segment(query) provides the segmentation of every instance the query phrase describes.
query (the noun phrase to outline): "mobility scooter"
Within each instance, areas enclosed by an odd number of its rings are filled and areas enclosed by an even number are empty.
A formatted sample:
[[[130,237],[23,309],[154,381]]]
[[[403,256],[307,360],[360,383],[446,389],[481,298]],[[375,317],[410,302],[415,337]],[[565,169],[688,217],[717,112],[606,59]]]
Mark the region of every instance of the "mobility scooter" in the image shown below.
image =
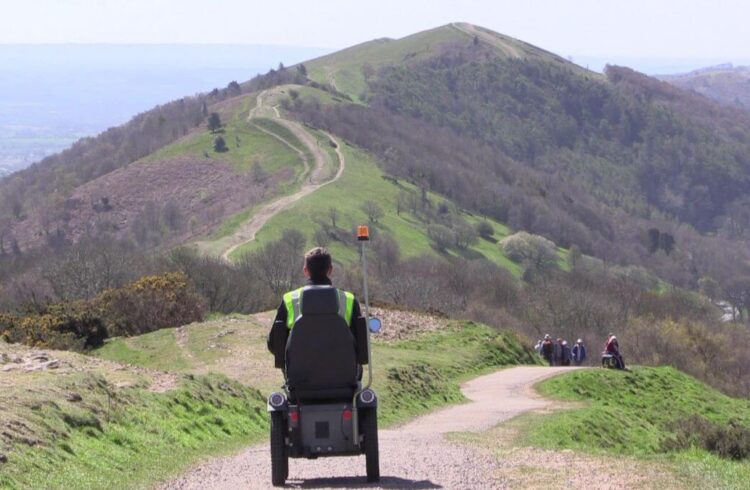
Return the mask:
[[[267,405],[271,418],[270,438],[273,486],[283,486],[288,478],[289,458],[317,459],[321,457],[365,455],[367,482],[379,482],[379,459],[377,417],[377,396],[371,388],[372,376],[370,333],[380,331],[381,324],[378,319],[369,317],[365,245],[370,236],[366,227],[359,227],[357,238],[361,241],[364,279],[365,315],[353,320],[351,329],[340,312],[342,299],[335,288],[328,286],[307,286],[301,293],[301,314],[296,320],[284,345],[273,345],[276,367],[284,367],[285,384],[282,391],[270,394]],[[366,384],[362,383],[363,366],[367,366],[368,379]],[[287,329],[286,325],[280,323],[272,328]],[[284,335],[274,335],[275,339],[283,339]]]

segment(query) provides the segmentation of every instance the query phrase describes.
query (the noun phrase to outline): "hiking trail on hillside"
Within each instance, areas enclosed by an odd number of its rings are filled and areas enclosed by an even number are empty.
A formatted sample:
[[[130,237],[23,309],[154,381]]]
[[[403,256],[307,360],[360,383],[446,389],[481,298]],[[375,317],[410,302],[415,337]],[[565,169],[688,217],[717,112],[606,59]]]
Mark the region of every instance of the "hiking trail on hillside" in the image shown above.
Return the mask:
[[[270,106],[265,103],[270,90],[264,90],[258,94],[255,106],[249,111],[248,122],[264,133],[276,139],[297,153],[304,165],[301,187],[294,193],[280,197],[260,207],[248,220],[243,223],[229,236],[221,239],[222,245],[220,256],[229,263],[231,253],[243,245],[254,240],[257,233],[270,219],[287,209],[304,197],[339,179],[345,170],[346,162],[340,147],[341,143],[329,133],[323,132],[330,142],[338,158],[338,168],[334,176],[326,181],[330,165],[330,157],[326,151],[319,146],[318,141],[302,124],[283,118],[276,105]],[[260,118],[272,119],[276,123],[291,132],[305,148],[307,152],[286,139],[270,130],[253,123],[254,120]],[[207,242],[196,242],[199,249],[206,250]],[[307,154],[312,155],[313,162],[312,169]]]
[[[444,435],[453,432],[482,432],[502,422],[529,411],[552,408],[556,403],[542,398],[533,391],[532,386],[541,380],[572,369],[524,366],[506,369],[469,381],[462,386],[463,393],[471,402],[442,409],[409,422],[402,426],[379,430],[381,471],[380,484],[366,484],[364,457],[326,458],[315,460],[291,459],[288,486],[294,488],[472,488],[501,488],[507,486],[494,471],[502,463],[488,452],[479,450],[469,445],[449,441]],[[265,442],[249,448],[234,456],[220,458],[198,465],[181,477],[162,485],[161,489],[198,489],[269,488],[271,477],[269,443]]]

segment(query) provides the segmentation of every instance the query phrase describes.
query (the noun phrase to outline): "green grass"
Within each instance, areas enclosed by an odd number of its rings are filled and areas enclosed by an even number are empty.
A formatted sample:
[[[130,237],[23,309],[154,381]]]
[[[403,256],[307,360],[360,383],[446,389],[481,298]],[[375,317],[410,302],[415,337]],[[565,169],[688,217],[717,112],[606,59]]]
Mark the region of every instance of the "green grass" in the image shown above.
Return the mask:
[[[257,391],[218,375],[182,377],[180,388],[163,394],[149,392],[142,387],[118,388],[99,375],[77,374],[62,378],[54,388],[34,386],[33,392],[16,401],[10,418],[33,431],[31,436],[37,443],[31,447],[18,439],[12,444],[7,463],[2,465],[0,488],[19,489],[33,488],[56,489],[85,488],[135,488],[176,474],[201,457],[224,453],[265,435],[268,426],[264,397]],[[66,402],[66,393],[77,392],[83,399],[78,402]]]
[[[366,42],[337,52],[305,63],[309,78],[320,83],[329,83],[329,77],[333,77],[338,90],[349,95],[355,100],[360,100],[360,96],[366,91],[367,85],[361,68],[366,61],[376,70],[384,65],[419,59],[436,54],[439,46],[447,43],[470,40],[466,35],[454,28],[445,26],[412,35],[395,41],[382,39]]]
[[[463,400],[457,383],[484,371],[505,365],[539,363],[539,357],[533,354],[512,334],[495,330],[481,324],[455,321],[437,332],[424,333],[411,340],[396,342],[383,342],[374,337],[373,347],[374,369],[374,382],[380,393],[386,408],[383,415],[385,423],[400,421],[438,405]],[[159,370],[169,369],[186,373],[205,372],[218,372],[266,392],[277,389],[282,381],[279,371],[273,368],[271,356],[266,350],[265,339],[269,327],[257,316],[234,315],[184,327],[185,344],[181,347],[172,328],[135,337],[114,339],[93,353],[98,357]],[[420,396],[397,396],[408,391],[419,392]],[[428,385],[420,385],[416,378],[423,380]],[[407,389],[402,384],[416,382]]]
[[[216,133],[212,133],[204,127],[199,131],[182,138],[175,142],[162,148],[140,161],[146,163],[151,163],[180,156],[188,156],[204,159],[209,164],[216,161],[229,163],[239,172],[246,172],[257,162],[267,173],[274,174],[285,169],[292,169],[292,175],[286,182],[295,182],[304,169],[297,153],[280,141],[264,133],[254,126],[256,124],[279,135],[301,151],[306,149],[291,132],[269,119],[258,119],[251,123],[246,120],[251,102],[255,100],[254,94],[231,101],[231,105],[218,108],[224,127]],[[222,135],[228,148],[227,152],[216,152],[213,148],[214,138]]]
[[[579,371],[545,381],[539,385],[539,391],[546,396],[565,400],[586,402],[583,408],[556,412],[550,415],[528,417],[522,439],[524,443],[540,447],[558,449],[567,448],[602,454],[620,454],[653,459],[663,458],[676,465],[678,473],[685,475],[703,475],[710,488],[735,488],[732,482],[747,481],[750,476],[750,463],[728,461],[699,448],[678,452],[665,450],[664,443],[674,437],[680,424],[693,416],[699,416],[723,425],[732,423],[750,428],[750,401],[728,397],[671,367],[648,368],[637,367],[631,372],[595,369]]]
[[[346,159],[346,170],[338,181],[322,188],[301,200],[287,210],[275,216],[256,234],[256,240],[238,248],[231,256],[235,258],[244,253],[255,250],[267,243],[280,238],[284,229],[293,228],[303,232],[309,244],[313,243],[313,237],[321,222],[329,222],[328,211],[332,206],[338,210],[337,227],[352,233],[355,225],[367,222],[367,216],[360,208],[365,201],[371,200],[379,203],[386,214],[374,227],[394,237],[399,244],[403,255],[414,256],[426,253],[435,253],[426,232],[426,225],[406,210],[397,215],[395,204],[400,191],[419,192],[414,186],[402,180],[397,183],[382,178],[383,174],[368,154],[356,148],[343,144],[341,149]],[[469,258],[484,257],[508,269],[518,276],[522,268],[507,258],[495,242],[480,239],[476,245],[464,253]],[[328,245],[338,262],[347,263],[357,260],[357,249],[351,245],[333,241]],[[488,220],[494,230],[494,239],[499,240],[510,233],[509,229],[499,222]],[[473,225],[483,218],[463,213],[463,218]],[[430,192],[429,197],[435,204],[446,199]]]
[[[419,61],[438,55],[442,46],[459,43],[468,46],[473,40],[474,36],[452,25],[445,25],[440,27],[420,32],[397,40],[387,39],[378,39],[350,47],[304,63],[310,79],[320,83],[331,83],[332,78],[339,91],[348,95],[356,102],[361,102],[363,94],[369,89],[362,68],[366,62],[376,71],[386,65],[397,65]],[[478,29],[492,37],[491,43],[499,57],[515,56],[519,55],[526,58],[538,58],[558,63],[565,62],[555,55],[512,38],[486,29]],[[572,69],[578,69],[576,65],[565,63]],[[482,44],[486,46],[488,42],[482,38]],[[594,74],[585,70],[586,74]]]
[[[7,453],[10,461],[1,467],[0,488],[140,488],[179,473],[202,457],[234,451],[241,446],[264,441],[268,430],[263,397],[281,384],[281,374],[272,367],[272,357],[265,348],[266,317],[234,315],[184,327],[187,331],[183,347],[177,344],[174,328],[126,339],[115,339],[94,353],[99,357],[149,368],[170,369],[180,373],[180,388],[162,394],[146,391],[146,372],[134,386],[122,387],[115,377],[128,376],[132,383],[132,369],[124,372],[106,364],[108,372],[83,372],[67,377],[42,372],[43,382],[25,382],[0,394],[0,406],[13,406],[12,419],[32,428],[37,444],[31,447],[18,441]],[[538,362],[538,357],[514,335],[470,322],[452,322],[441,330],[420,334],[407,341],[375,342],[373,354],[375,373],[374,387],[380,396],[380,419],[383,426],[393,425],[443,405],[465,401],[458,386],[466,379],[505,365]],[[83,396],[81,402],[66,402],[66,394],[74,392]]]
[[[187,369],[191,367],[183,352],[176,348],[175,329],[162,329],[146,335],[133,337],[126,339],[118,338],[106,343],[98,352],[100,356],[116,362],[132,364],[153,369],[178,371]]]

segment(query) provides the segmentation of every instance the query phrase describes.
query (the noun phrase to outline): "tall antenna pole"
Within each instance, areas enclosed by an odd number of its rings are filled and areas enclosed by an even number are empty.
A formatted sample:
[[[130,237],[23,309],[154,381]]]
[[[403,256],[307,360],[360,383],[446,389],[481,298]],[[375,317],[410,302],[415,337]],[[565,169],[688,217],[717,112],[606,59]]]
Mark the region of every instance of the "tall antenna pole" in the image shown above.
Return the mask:
[[[366,330],[368,351],[368,381],[366,385],[356,392],[352,400],[353,414],[353,429],[354,443],[359,445],[360,441],[358,422],[359,417],[358,410],[356,410],[357,404],[357,399],[360,393],[371,386],[373,377],[369,321],[370,323],[369,308],[368,281],[366,249],[365,245],[369,240],[369,228],[365,225],[360,225],[357,231],[357,240],[360,241],[363,272],[363,290],[365,305],[365,319],[367,326]]]

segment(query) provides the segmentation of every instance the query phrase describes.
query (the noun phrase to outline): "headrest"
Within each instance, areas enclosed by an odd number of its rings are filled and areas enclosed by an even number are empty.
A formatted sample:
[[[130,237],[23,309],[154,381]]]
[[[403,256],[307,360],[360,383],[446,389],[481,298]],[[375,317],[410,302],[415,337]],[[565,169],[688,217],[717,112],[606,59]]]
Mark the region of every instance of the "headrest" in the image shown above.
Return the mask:
[[[330,314],[337,314],[339,309],[338,300],[338,290],[329,286],[313,286],[303,290],[302,297],[302,316]]]

